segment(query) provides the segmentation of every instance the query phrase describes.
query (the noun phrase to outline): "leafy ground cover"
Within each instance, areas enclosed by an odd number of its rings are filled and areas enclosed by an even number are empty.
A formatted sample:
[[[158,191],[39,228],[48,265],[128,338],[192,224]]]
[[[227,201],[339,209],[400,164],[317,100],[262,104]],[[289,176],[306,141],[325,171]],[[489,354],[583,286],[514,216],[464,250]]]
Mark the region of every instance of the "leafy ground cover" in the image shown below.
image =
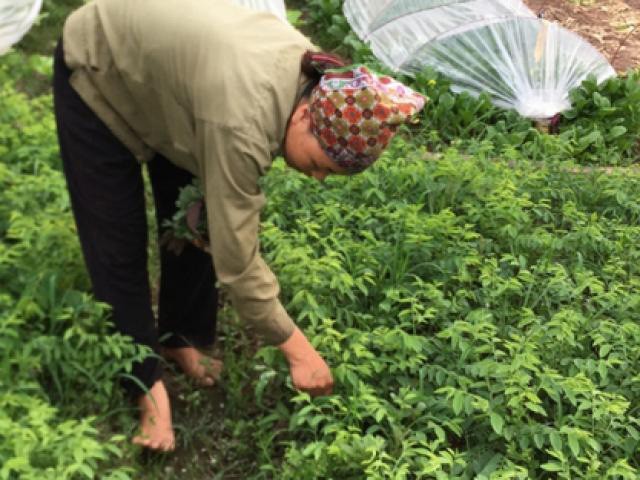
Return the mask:
[[[333,367],[337,389],[332,397],[313,399],[292,390],[284,361],[274,348],[260,348],[228,309],[221,324],[219,352],[227,368],[220,388],[211,392],[191,389],[178,375],[170,379],[180,450],[171,457],[142,456],[125,439],[135,424],[116,386],[132,361],[144,353],[108,329],[108,309],[92,300],[75,234],[57,151],[50,96],[41,85],[50,75],[50,59],[16,53],[0,59],[0,405],[0,479],[148,478],[231,479],[375,479],[640,478],[640,176],[631,164],[637,161],[640,130],[637,72],[600,86],[587,82],[573,94],[574,109],[563,116],[558,135],[541,134],[527,121],[491,106],[486,99],[452,95],[445,80],[427,71],[414,83],[432,98],[419,129],[405,132],[369,172],[349,178],[329,178],[323,185],[292,172],[279,159],[263,184],[269,199],[262,230],[263,251],[281,282],[286,307]],[[368,51],[347,31],[338,1],[312,0],[302,20],[320,43],[357,59],[370,59]],[[631,166],[625,170],[584,170],[584,166]]]
[[[271,203],[264,233],[265,248],[290,298],[288,305],[335,367],[339,388],[334,398],[314,400],[298,395],[291,422],[299,428],[288,445],[281,478],[335,478],[544,478],[551,473],[559,478],[638,478],[638,366],[640,297],[638,293],[639,179],[613,175],[574,175],[556,167],[518,166],[481,156],[466,158],[451,149],[435,162],[409,144],[396,143],[385,160],[368,173],[348,180],[332,180],[325,188],[292,179],[282,184],[282,171],[269,185],[278,192]]]
[[[106,308],[91,299],[71,216],[64,180],[60,171],[51,107],[51,98],[47,95],[29,99],[15,88],[16,84],[35,74],[50,76],[50,60],[33,57],[26,65],[18,54],[2,58],[0,69],[0,252],[0,479],[50,479],[93,478],[100,464],[100,478],[129,478],[127,466],[108,467],[109,462],[122,455],[123,436],[99,434],[95,416],[114,403],[114,381],[122,370],[126,371],[133,359],[141,356],[125,338],[108,334]]]

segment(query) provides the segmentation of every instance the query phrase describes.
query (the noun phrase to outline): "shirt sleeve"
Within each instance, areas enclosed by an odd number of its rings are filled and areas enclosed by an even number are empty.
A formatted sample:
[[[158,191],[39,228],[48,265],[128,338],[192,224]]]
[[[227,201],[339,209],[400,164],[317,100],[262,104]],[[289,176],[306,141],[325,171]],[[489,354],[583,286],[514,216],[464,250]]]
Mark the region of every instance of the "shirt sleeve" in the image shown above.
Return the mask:
[[[228,289],[232,303],[242,320],[253,326],[256,331],[268,344],[276,345],[286,341],[293,332],[295,325],[279,301],[279,285],[275,276],[260,255],[259,237],[260,212],[267,201],[258,184],[259,179],[266,171],[271,162],[271,157],[266,143],[241,130],[199,120],[196,130],[201,167],[201,176],[205,193],[212,258],[218,281]]]

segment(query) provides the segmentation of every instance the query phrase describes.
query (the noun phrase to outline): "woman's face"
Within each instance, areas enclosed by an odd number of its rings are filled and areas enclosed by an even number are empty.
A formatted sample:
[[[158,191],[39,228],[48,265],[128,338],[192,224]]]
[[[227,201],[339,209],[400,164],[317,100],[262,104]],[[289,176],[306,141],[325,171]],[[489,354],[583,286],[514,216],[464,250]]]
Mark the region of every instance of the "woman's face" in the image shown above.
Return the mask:
[[[330,174],[347,174],[347,172],[338,165],[325,153],[317,139],[311,131],[311,117],[307,103],[301,103],[296,109],[292,115],[288,128],[284,148],[284,157],[288,165],[308,176],[316,179],[322,181]]]

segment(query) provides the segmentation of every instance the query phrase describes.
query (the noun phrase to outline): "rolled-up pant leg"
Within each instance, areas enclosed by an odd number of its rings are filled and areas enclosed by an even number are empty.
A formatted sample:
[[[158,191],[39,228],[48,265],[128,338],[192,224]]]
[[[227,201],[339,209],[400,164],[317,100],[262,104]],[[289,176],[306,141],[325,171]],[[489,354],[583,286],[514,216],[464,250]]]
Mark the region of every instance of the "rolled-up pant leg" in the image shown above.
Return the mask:
[[[64,63],[60,44],[56,51],[54,67],[54,95],[55,111],[61,154],[75,220],[85,261],[89,272],[95,297],[112,306],[112,320],[117,331],[130,336],[138,343],[157,349],[158,342],[151,302],[147,263],[147,245],[148,235],[143,180],[141,166],[129,151],[111,132],[75,92],[69,83],[70,71]],[[149,389],[161,376],[162,371],[159,359],[148,358],[134,365],[133,374]],[[125,381],[125,387],[132,396],[142,393],[135,382]]]
[[[166,347],[183,347],[187,346],[206,347],[214,343],[217,317],[218,292],[215,286],[216,278],[210,255],[190,244],[186,244],[181,253],[177,254],[161,246],[160,250],[161,272],[158,319],[160,341]],[[163,157],[158,155],[148,165],[154,195],[159,235],[162,236],[164,222],[172,217],[176,211],[176,202],[180,189],[193,181],[193,176],[187,171],[176,166]]]

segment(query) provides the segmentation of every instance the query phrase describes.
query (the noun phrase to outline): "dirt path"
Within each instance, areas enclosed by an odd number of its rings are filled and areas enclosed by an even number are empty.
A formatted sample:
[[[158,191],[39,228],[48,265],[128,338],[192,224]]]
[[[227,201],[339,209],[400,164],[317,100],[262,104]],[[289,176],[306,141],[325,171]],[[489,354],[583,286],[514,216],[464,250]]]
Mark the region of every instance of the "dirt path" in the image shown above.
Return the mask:
[[[588,40],[601,52],[607,57],[617,71],[623,73],[630,69],[640,67],[640,0],[523,0],[536,13],[543,9],[545,18],[558,22],[567,28],[580,34]]]

